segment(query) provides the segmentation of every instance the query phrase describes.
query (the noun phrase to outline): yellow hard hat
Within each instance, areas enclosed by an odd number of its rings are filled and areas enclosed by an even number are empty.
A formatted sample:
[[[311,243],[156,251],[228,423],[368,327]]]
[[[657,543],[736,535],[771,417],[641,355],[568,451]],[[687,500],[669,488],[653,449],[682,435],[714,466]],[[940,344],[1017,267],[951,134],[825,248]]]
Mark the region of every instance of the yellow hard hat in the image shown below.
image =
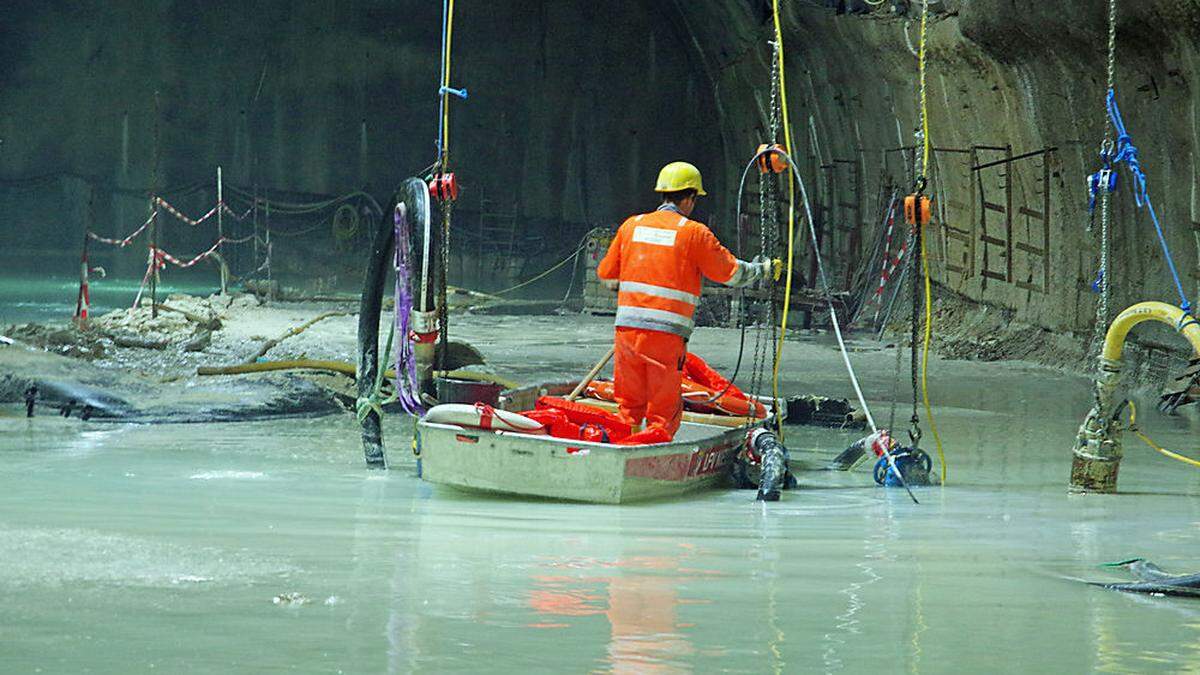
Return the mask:
[[[707,194],[703,188],[701,174],[697,167],[687,162],[677,161],[668,164],[663,167],[659,174],[655,188],[655,192],[674,192],[689,189],[695,189],[699,195],[703,196]]]

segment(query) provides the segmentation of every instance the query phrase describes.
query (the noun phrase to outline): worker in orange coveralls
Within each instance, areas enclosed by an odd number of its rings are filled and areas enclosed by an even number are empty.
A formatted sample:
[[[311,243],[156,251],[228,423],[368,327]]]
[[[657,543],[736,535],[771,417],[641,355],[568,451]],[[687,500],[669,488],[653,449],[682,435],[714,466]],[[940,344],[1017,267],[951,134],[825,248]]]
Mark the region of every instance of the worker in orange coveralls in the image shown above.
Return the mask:
[[[673,162],[661,169],[655,189],[664,199],[656,211],[630,217],[621,225],[596,273],[608,287],[618,291],[615,338],[614,387],[621,418],[637,431],[645,420],[647,429],[658,426],[673,438],[681,423],[682,411],[681,381],[687,341],[694,327],[693,316],[701,295],[702,277],[732,287],[746,286],[762,278],[771,278],[771,261],[759,257],[752,262],[738,260],[704,224],[689,219],[698,197],[705,195],[699,170],[688,162]]]

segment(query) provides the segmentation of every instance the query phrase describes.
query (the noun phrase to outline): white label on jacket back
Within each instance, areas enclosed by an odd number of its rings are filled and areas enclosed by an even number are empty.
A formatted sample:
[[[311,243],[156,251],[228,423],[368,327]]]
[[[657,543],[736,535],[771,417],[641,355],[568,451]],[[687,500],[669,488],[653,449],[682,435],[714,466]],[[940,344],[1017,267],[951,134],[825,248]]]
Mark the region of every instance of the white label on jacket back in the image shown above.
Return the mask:
[[[674,247],[676,238],[676,231],[672,230],[643,226],[635,226],[631,241],[655,245],[668,246]]]

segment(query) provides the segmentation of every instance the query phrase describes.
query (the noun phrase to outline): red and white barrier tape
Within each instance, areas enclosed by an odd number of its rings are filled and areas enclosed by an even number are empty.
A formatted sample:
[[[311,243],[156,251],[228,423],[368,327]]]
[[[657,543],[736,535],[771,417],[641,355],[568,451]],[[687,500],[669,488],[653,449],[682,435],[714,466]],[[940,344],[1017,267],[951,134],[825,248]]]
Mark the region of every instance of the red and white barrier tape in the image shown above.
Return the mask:
[[[221,201],[220,206],[223,212],[239,221],[243,221],[251,215],[253,211],[253,207],[247,209],[243,214],[239,215],[232,210],[226,203],[222,202]]]
[[[908,241],[906,239],[902,244],[895,258],[889,261],[886,258],[884,268],[881,273],[879,285],[874,295],[874,300],[879,300],[882,296],[885,286],[890,280],[895,271],[903,260],[907,250]]]
[[[161,269],[165,267],[165,263],[170,263],[180,268],[188,268],[205,259],[215,253],[220,246],[227,241],[225,238],[220,238],[211,248],[187,261],[183,261],[160,248],[151,247],[151,256],[155,256],[159,259],[158,268]]]
[[[160,197],[155,196],[153,201],[178,219],[192,226],[198,226],[211,217],[216,214],[222,205],[219,203],[198,219],[194,219],[190,218]]]
[[[89,230],[87,234],[89,238],[102,243],[119,246],[123,248],[127,246],[143,232],[148,228],[151,223],[155,220],[157,213],[152,213],[145,223],[123,239],[115,239],[103,237]]]
[[[164,268],[170,263],[180,268],[188,268],[212,255],[227,240],[220,238],[211,248],[187,261],[183,261],[160,248],[149,247],[148,263],[146,272],[141,283],[133,304],[134,308],[138,307],[145,287],[149,280],[151,275]]]

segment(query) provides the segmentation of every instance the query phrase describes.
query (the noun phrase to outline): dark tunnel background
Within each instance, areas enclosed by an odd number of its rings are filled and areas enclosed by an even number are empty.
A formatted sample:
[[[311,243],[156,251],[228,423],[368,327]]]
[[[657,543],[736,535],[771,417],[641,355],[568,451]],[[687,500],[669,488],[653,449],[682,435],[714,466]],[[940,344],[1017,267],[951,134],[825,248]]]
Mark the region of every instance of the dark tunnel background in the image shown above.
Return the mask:
[[[221,165],[231,207],[244,213],[254,192],[285,202],[312,202],[362,189],[384,203],[398,182],[430,165],[435,155],[441,7],[430,2],[245,2],[74,3],[11,2],[4,9],[0,175],[5,178],[2,245],[7,265],[71,275],[86,223],[104,237],[122,237],[145,219],[153,185],[184,213],[196,217],[215,204],[215,168]],[[672,12],[654,3],[534,3],[511,1],[460,6],[454,28],[452,83],[469,90],[469,100],[451,104],[451,159],[463,192],[455,212],[456,254],[488,261],[474,266],[460,259],[455,282],[494,287],[572,248],[587,230],[653,205],[653,177],[661,164],[685,157],[702,166],[711,185],[721,186],[725,172],[714,101]],[[271,218],[277,245],[274,272],[293,283],[354,286],[365,234],[333,233],[332,212],[285,214],[278,208]],[[160,229],[162,246],[178,256],[199,252],[213,243],[213,230],[172,221]],[[139,277],[145,263],[142,246],[120,250],[96,245],[91,254],[112,273]],[[243,249],[229,253],[236,270],[248,268]],[[160,169],[154,176],[157,91]],[[214,276],[208,265],[183,274]],[[721,200],[714,200],[704,212],[718,214]]]
[[[359,284],[365,227],[326,209],[286,208],[363,190],[384,202],[395,184],[434,161],[441,7],[431,2],[38,2],[16,0],[0,8],[0,265],[71,279],[85,226],[109,237],[130,232],[145,220],[151,186],[193,217],[212,207],[217,166],[223,167],[230,205],[243,212],[256,191],[281,204],[272,215],[275,275],[291,285],[349,290]],[[584,232],[654,206],[654,174],[664,162],[687,158],[702,167],[711,195],[699,213],[727,243],[734,244],[734,194],[741,167],[765,138],[769,100],[769,4],[760,0],[587,2],[459,1],[454,29],[452,84],[470,90],[470,100],[452,102],[452,162],[463,189],[453,218],[451,283],[487,291],[528,279],[570,252]],[[933,282],[941,297],[961,299],[1046,331],[1046,336],[1090,333],[1094,310],[1088,286],[1095,273],[1095,234],[1089,233],[1085,177],[1097,168],[1103,120],[1105,2],[1045,3],[1032,0],[933,0],[929,6],[929,102],[934,152],[931,170],[937,216],[929,238]],[[917,109],[914,3],[782,2],[794,150],[825,236],[822,252],[840,289],[861,283],[860,269],[877,239],[887,195],[911,188]],[[1121,3],[1116,84],[1189,296],[1198,293],[1200,107],[1194,80],[1200,58],[1200,6],[1193,0]],[[1114,204],[1115,306],[1173,295],[1147,216],[1124,191]],[[144,245],[93,247],[94,262],[136,283],[146,267]],[[172,221],[163,227],[163,247],[182,256],[211,246],[213,230]],[[532,295],[560,296],[570,273],[566,268],[527,289]],[[206,264],[168,276],[216,284],[216,269]],[[249,245],[228,252],[236,275],[255,266]],[[809,283],[809,249],[798,239],[796,282]],[[155,181],[155,124],[161,168]],[[367,200],[351,200],[361,217]]]

